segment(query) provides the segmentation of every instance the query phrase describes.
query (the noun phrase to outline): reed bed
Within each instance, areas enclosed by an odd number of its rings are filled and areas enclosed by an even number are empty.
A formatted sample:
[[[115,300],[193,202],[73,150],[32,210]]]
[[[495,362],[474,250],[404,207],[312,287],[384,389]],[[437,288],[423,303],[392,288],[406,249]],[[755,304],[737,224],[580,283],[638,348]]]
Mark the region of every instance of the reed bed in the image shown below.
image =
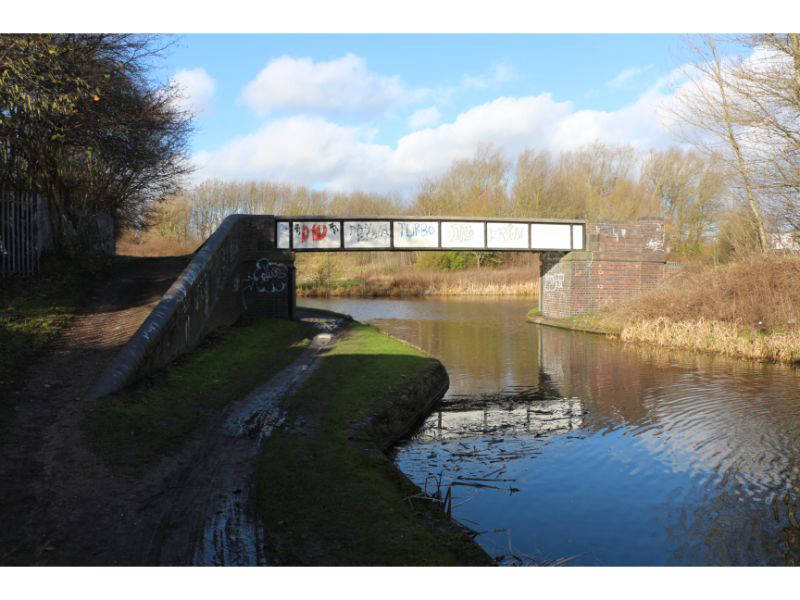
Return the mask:
[[[441,271],[425,271],[414,268],[400,269],[392,273],[370,271],[363,278],[338,280],[320,285],[311,278],[304,280],[300,279],[297,291],[298,296],[315,297],[403,297],[476,295],[477,296],[522,296],[534,298],[538,297],[538,273],[529,268],[516,267],[507,269],[487,268],[479,268],[453,272]]]
[[[797,328],[800,323],[800,256],[757,254],[720,266],[687,268],[658,287],[628,302],[621,303],[603,312],[623,317],[626,321],[655,319],[663,316],[672,321],[718,321],[749,326],[755,330],[786,329]]]
[[[800,330],[795,329],[778,332],[763,332],[735,323],[703,319],[676,321],[663,317],[636,321],[624,326],[620,334],[620,339],[627,342],[643,342],[664,347],[713,352],[729,356],[772,362],[795,363],[800,362]]]

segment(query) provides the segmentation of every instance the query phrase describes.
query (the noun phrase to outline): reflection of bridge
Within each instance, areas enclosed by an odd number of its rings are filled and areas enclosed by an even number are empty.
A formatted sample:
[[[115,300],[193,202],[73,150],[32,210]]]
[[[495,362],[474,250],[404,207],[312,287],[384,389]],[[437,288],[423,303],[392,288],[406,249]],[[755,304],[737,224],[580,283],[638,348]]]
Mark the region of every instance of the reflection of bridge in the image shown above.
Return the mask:
[[[538,436],[578,429],[583,425],[583,416],[585,411],[579,398],[550,397],[534,400],[521,397],[515,400],[494,401],[471,397],[462,402],[457,399],[451,399],[443,404],[427,420],[423,427],[425,433],[437,439],[483,438],[489,435],[500,436],[521,433]]]
[[[417,217],[277,217],[270,215],[229,215],[196,253],[193,259],[129,342],[92,392],[95,397],[116,391],[128,381],[159,368],[199,343],[210,330],[236,322],[242,314],[292,317],[295,303],[294,252],[315,251],[414,251],[423,250],[518,251],[540,252],[540,308],[543,316],[559,318],[588,313],[603,304],[624,299],[655,285],[667,272],[663,222],[655,221],[615,224],[571,221]]]

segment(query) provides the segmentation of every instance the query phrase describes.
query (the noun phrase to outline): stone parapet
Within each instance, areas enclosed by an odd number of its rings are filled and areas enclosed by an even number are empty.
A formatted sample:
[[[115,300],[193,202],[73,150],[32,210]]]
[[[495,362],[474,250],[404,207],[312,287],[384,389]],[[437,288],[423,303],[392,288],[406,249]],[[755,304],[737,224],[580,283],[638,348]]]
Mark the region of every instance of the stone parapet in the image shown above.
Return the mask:
[[[292,253],[275,249],[275,220],[273,216],[249,215],[230,215],[197,251],[190,263],[165,294],[141,326],[115,357],[88,394],[93,399],[115,392],[134,380],[157,370],[198,345],[210,331],[235,323],[244,313],[261,316],[293,317],[294,307],[294,259]]]

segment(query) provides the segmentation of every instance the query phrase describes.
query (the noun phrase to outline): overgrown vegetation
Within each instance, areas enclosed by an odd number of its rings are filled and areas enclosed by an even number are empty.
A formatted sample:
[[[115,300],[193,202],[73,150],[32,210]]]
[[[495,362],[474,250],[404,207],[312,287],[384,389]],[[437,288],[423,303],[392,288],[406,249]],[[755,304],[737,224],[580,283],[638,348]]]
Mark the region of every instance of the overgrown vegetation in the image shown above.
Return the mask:
[[[304,323],[280,319],[261,319],[229,329],[219,338],[208,341],[196,351],[180,359],[162,371],[101,401],[89,419],[90,440],[97,452],[112,463],[138,470],[177,450],[204,427],[215,414],[296,359],[309,344],[310,326]]]
[[[624,341],[640,341],[662,346],[709,351],[764,361],[800,362],[800,256],[755,255],[724,266],[688,268],[660,286],[629,301],[617,304],[589,317],[593,325],[618,334]]]
[[[630,319],[652,319],[664,317],[674,321],[693,319],[713,320],[739,324],[759,330],[778,330],[798,327],[800,323],[800,257],[788,255],[781,256],[756,254],[731,264],[714,267],[687,268],[657,288],[643,294],[637,298],[614,307],[610,314],[625,314]]]
[[[152,204],[177,191],[181,177],[190,171],[185,160],[191,115],[176,109],[177,89],[155,84],[150,72],[153,60],[163,49],[158,37],[115,34],[1,34],[0,39],[0,189],[42,192],[48,201],[49,225],[53,250],[75,254],[80,249],[97,245],[98,229],[111,229],[104,237],[114,236],[114,226],[142,226]],[[110,246],[101,249],[113,253],[113,237],[109,239]]]
[[[443,511],[428,499],[419,498],[419,490],[400,473],[382,451],[420,414],[432,384],[442,377],[441,365],[421,352],[364,325],[355,324],[346,338],[342,340],[323,358],[321,366],[289,401],[287,423],[265,441],[257,471],[258,503],[273,552],[280,564],[305,565],[450,565],[490,564],[489,558],[464,533],[447,521]]]
[[[299,278],[297,296],[325,297],[332,296],[367,297],[420,297],[424,296],[495,295],[538,297],[538,267],[528,266],[492,269],[476,268],[454,271],[424,270],[419,268],[405,267],[389,270],[373,269],[363,272],[345,271],[345,275],[327,280],[323,283],[312,278]]]

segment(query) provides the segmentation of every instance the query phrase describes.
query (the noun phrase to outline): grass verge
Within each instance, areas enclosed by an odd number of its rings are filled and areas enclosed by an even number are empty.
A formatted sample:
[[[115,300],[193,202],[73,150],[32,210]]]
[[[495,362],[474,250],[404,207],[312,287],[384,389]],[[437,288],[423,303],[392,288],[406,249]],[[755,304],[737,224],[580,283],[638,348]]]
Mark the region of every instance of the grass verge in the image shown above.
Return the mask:
[[[527,314],[526,318],[528,322],[564,328],[579,331],[609,335],[619,335],[621,329],[621,325],[617,320],[603,317],[597,314],[590,314],[572,317],[557,319],[543,316],[538,308],[533,308]]]
[[[311,327],[304,323],[279,319],[261,319],[231,328],[215,339],[210,339],[194,352],[180,359],[162,371],[101,401],[88,419],[89,438],[96,452],[114,464],[127,466],[135,470],[151,464],[160,458],[174,452],[206,425],[212,417],[231,402],[238,399],[297,358],[308,345]]]
[[[447,519],[440,506],[420,498],[420,491],[390,461],[384,452],[417,424],[447,387],[447,376],[440,362],[366,325],[357,324],[325,355],[318,369],[288,402],[288,423],[265,441],[257,469],[257,497],[271,549],[280,564],[305,565],[465,565],[492,564],[490,559],[463,529]]]

